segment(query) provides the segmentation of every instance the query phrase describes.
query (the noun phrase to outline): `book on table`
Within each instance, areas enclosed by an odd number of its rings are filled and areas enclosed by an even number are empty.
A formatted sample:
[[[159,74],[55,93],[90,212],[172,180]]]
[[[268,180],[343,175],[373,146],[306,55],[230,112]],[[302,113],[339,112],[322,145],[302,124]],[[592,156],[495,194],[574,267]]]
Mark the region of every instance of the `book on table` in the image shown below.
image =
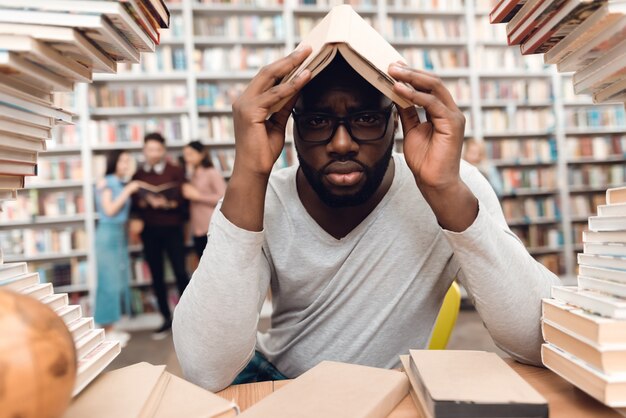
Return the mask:
[[[313,78],[320,73],[333,59],[339,53],[351,67],[373,86],[403,108],[409,107],[413,104],[397,94],[393,91],[393,86],[396,81],[387,73],[389,65],[396,62],[407,63],[402,56],[372,27],[348,5],[340,5],[332,8],[330,12],[318,23],[300,43],[298,47],[310,46],[312,51],[302,64],[282,79],[281,83],[286,83],[292,80],[305,69],[309,69]],[[290,98],[286,98],[269,110],[272,112],[278,111]]]
[[[451,350],[410,350],[408,374],[421,408],[428,418],[477,417],[548,417],[549,410],[547,401],[531,386],[502,360],[497,354],[481,351]]]

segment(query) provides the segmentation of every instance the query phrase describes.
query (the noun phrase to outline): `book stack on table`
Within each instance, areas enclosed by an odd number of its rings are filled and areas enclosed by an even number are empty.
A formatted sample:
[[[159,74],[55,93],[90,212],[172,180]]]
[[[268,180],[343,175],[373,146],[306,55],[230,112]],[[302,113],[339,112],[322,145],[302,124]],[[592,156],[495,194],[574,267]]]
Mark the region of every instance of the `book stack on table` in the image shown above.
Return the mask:
[[[544,299],[543,305],[542,332],[547,343],[542,346],[542,358],[546,366],[601,402],[615,408],[626,408],[626,188],[607,189],[607,204],[598,206],[598,215],[589,217],[589,231],[583,232],[584,252],[578,255],[579,271],[577,286],[553,286],[551,299]]]
[[[622,0],[500,0],[490,13],[490,23],[506,23],[507,39],[509,45],[520,45],[522,54],[544,54],[545,64],[556,64],[558,72],[573,72],[574,90],[576,94],[592,94],[594,103],[626,103],[626,3]]]
[[[0,202],[15,199],[18,190],[24,188],[24,176],[36,176],[38,153],[46,150],[46,140],[50,138],[53,126],[72,123],[73,114],[56,106],[52,95],[57,92],[71,92],[76,82],[91,82],[94,72],[116,73],[118,62],[139,62],[141,52],[153,52],[160,39],[159,31],[169,26],[169,11],[162,0],[0,0]]]

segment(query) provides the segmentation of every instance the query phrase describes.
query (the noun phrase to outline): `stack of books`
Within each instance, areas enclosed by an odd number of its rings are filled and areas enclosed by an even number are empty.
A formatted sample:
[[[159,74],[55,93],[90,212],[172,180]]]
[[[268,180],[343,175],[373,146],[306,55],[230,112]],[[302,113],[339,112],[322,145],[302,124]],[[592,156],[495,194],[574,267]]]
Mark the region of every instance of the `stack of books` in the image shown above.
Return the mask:
[[[76,82],[91,82],[93,73],[98,72],[116,73],[117,62],[139,62],[141,52],[153,52],[160,39],[159,30],[169,26],[169,11],[162,0],[0,0],[0,202],[15,199],[18,190],[24,188],[24,176],[36,176],[38,153],[46,150],[46,140],[50,138],[52,129],[56,125],[71,124],[73,114],[54,105],[53,93],[72,91]]]
[[[40,283],[39,273],[29,273],[26,262],[0,264],[0,289],[12,291],[31,296],[48,306],[60,316],[67,326],[75,343],[76,355],[78,361],[76,382],[74,387],[73,396],[79,393],[112,362],[121,350],[119,341],[112,341],[105,339],[104,329],[95,328],[93,318],[83,316],[82,310],[79,305],[70,305],[68,295],[64,293],[55,293],[51,283]]]
[[[543,299],[542,334],[547,343],[542,346],[542,360],[547,367],[604,404],[616,408],[626,408],[626,187],[607,190],[606,204],[598,206],[598,215],[589,217],[589,230],[583,233],[584,253],[578,255],[579,271],[577,286],[553,286],[551,299]]]
[[[491,23],[506,23],[507,39],[509,45],[520,45],[522,54],[544,54],[544,63],[556,64],[559,72],[575,72],[573,78],[575,94],[592,94],[594,103],[626,103],[626,2],[622,0],[500,0],[489,14]]]

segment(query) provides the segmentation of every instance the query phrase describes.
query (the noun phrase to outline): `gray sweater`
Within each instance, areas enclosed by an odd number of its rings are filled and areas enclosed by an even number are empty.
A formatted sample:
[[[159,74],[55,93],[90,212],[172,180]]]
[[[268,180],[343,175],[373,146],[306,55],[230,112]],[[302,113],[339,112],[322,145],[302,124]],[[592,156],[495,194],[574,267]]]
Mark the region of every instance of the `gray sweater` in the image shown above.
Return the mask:
[[[175,348],[185,376],[191,381],[214,392],[229,385],[258,349],[287,377],[296,377],[324,359],[389,368],[399,366],[399,356],[411,349],[426,347],[444,295],[455,278],[464,286],[497,345],[518,360],[539,365],[542,340],[540,330],[541,298],[549,297],[551,285],[558,284],[558,278],[530,256],[520,241],[508,228],[495,194],[484,177],[473,167],[462,161],[461,177],[479,200],[479,213],[473,224],[461,233],[446,231],[439,226],[432,211],[422,196],[402,155],[394,154],[395,174],[390,190],[368,217],[344,238],[336,239],[324,231],[307,213],[298,196],[296,185],[297,166],[281,170],[271,176],[265,203],[264,231],[260,232],[245,231],[229,222],[218,209],[214,213],[204,255],[175,311],[173,328]],[[269,288],[271,288],[273,309],[271,327],[267,333],[257,333],[259,312]]]

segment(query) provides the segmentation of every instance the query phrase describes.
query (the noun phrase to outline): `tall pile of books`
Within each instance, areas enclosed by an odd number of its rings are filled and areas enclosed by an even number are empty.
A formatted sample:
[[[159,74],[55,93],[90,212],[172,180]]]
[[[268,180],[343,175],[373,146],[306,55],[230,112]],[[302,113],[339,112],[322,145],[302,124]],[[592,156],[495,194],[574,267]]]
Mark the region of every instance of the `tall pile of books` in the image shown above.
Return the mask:
[[[91,82],[93,72],[116,72],[118,62],[139,62],[141,52],[152,52],[159,41],[159,31],[169,26],[169,11],[162,0],[0,0],[0,202],[15,199],[18,189],[24,188],[24,176],[36,176],[38,153],[46,150],[46,143],[55,124],[72,124],[72,114],[54,105],[53,93],[72,91],[76,82]],[[95,328],[93,319],[82,316],[81,306],[69,305],[67,294],[55,294],[51,283],[40,283],[39,273],[29,273],[26,263],[3,263],[2,254],[0,250],[0,288],[8,289],[32,296],[53,309],[66,323],[75,341],[79,365],[74,394],[78,393],[106,367],[120,351],[119,342],[105,340],[104,330]]]
[[[553,286],[551,299],[543,299],[542,332],[547,343],[542,346],[542,360],[547,367],[604,404],[617,408],[624,408],[621,412],[626,412],[626,187],[607,190],[607,204],[598,206],[598,215],[589,217],[589,230],[583,233],[584,253],[578,255],[579,273],[577,286]]]
[[[18,189],[24,188],[24,177],[37,175],[37,154],[46,149],[46,140],[51,138],[52,129],[56,124],[72,124],[72,114],[54,105],[53,93],[72,91],[76,82],[90,82],[94,72],[116,73],[118,62],[139,62],[141,52],[153,52],[160,39],[159,30],[169,26],[169,11],[162,0],[0,0],[0,201],[14,199]]]
[[[574,72],[573,79],[575,94],[591,94],[595,103],[613,102],[618,103],[626,103],[626,1],[620,0],[500,0],[489,14],[491,23],[506,23],[507,40],[509,45],[520,45],[522,54],[544,54],[545,64],[556,64],[558,72]]]

